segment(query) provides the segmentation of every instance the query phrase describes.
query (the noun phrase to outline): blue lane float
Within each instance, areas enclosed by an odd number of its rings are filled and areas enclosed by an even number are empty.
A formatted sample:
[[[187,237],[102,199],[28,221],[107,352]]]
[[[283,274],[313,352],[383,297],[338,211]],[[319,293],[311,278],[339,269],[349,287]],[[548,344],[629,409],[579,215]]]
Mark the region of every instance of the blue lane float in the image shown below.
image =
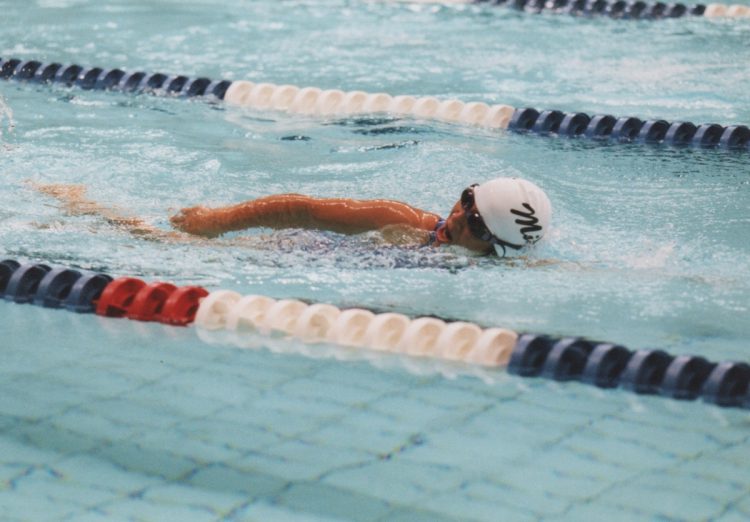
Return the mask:
[[[0,263],[0,298],[20,304],[27,303],[49,308],[63,308],[80,313],[93,313],[96,299],[113,278],[105,274],[92,273],[61,267],[53,268],[45,264],[21,264],[14,260],[5,260]]]
[[[602,388],[619,388],[638,394],[657,395],[678,400],[701,400],[722,407],[750,408],[750,364],[728,361],[716,363],[699,356],[687,355],[675,356],[661,350],[630,350],[620,345],[596,342],[579,337],[556,338],[549,335],[528,334],[517,335],[508,347],[511,351],[507,364],[508,372],[519,376],[544,378],[559,381],[577,381]],[[11,302],[63,309],[79,313],[94,313],[105,317],[158,322],[169,325],[184,326],[194,322],[202,302],[207,308],[201,321],[216,322],[211,328],[221,327],[219,317],[211,318],[212,306],[209,302],[225,300],[222,307],[232,315],[230,303],[249,309],[263,301],[277,311],[284,307],[310,319],[310,310],[327,313],[336,307],[324,304],[307,305],[293,300],[276,301],[262,296],[248,296],[244,298],[232,291],[220,290],[211,293],[200,287],[191,286],[178,288],[169,283],[157,282],[149,284],[136,278],[126,277],[115,279],[108,275],[63,267],[52,267],[43,263],[22,263],[10,259],[0,261],[0,297]],[[351,309],[340,313],[342,317],[363,314],[375,317],[372,312],[361,309]],[[459,326],[479,330],[479,326],[455,321],[447,329]],[[411,323],[423,321],[442,322],[434,318],[416,318]],[[397,314],[385,313],[381,319],[393,320]],[[466,362],[477,362],[469,357]]]
[[[64,301],[64,306],[67,310],[79,313],[93,313],[95,310],[95,303],[103,291],[113,279],[111,276],[99,273],[90,273],[82,275],[76,279]]]
[[[39,283],[33,301],[35,305],[51,308],[60,308],[65,300],[68,296],[73,285],[82,275],[78,270],[66,268],[53,268],[45,274]]]
[[[540,111],[529,107],[515,109],[507,129],[515,132],[543,135],[554,135],[570,138],[579,138],[601,142],[661,144],[677,147],[690,147],[706,149],[723,149],[739,151],[747,151],[750,147],[750,129],[744,125],[723,126],[715,123],[696,124],[689,122],[669,122],[665,120],[644,120],[634,117],[616,117],[612,115],[590,115],[583,113],[565,113],[555,110]]]
[[[119,68],[107,69],[99,67],[86,68],[76,64],[65,65],[58,63],[45,64],[35,60],[24,61],[14,58],[0,59],[0,78],[8,80],[16,80],[42,84],[55,83],[71,87],[75,86],[85,90],[116,90],[132,93],[150,92],[193,97],[214,97],[222,100],[232,82],[227,80],[214,81],[203,77],[191,79],[185,75],[171,76],[161,73],[148,73],[141,71],[127,73]]]
[[[21,304],[32,302],[36,295],[40,283],[45,276],[52,268],[44,264],[24,264],[15,269],[8,281],[3,296],[6,300]]]
[[[527,377],[543,377],[559,381],[575,380],[602,388],[620,388],[637,394],[658,395],[679,400],[693,400],[700,398],[706,402],[720,406],[750,408],[750,364],[727,361],[719,363],[711,362],[700,356],[685,355],[673,356],[661,350],[644,350],[632,351],[618,345],[593,342],[578,338],[557,339],[549,336],[537,334],[524,334],[519,337],[508,365],[508,372]]]
[[[202,77],[192,79],[183,75],[152,74],[141,71],[126,72],[121,69],[87,68],[77,65],[43,64],[37,60],[0,59],[0,78],[40,84],[56,84],[88,90],[105,90],[136,94],[143,93],[176,97],[218,99],[230,104],[262,110],[281,110],[303,114],[348,115],[384,112],[398,117],[404,116],[460,123],[535,135],[588,140],[600,143],[630,143],[744,151],[750,150],[750,129],[745,125],[724,126],[714,123],[669,122],[664,120],[646,120],[635,117],[535,109],[530,107],[516,108],[506,105],[489,106],[481,102],[464,102],[460,100],[441,100],[431,97],[392,96],[385,93],[346,92],[335,89],[325,91],[314,87],[300,88],[296,86],[209,79]]]
[[[587,358],[585,367],[581,374],[581,382],[603,388],[613,388],[619,386],[619,379],[621,374],[624,370],[633,352],[622,346],[604,343],[596,345]]]

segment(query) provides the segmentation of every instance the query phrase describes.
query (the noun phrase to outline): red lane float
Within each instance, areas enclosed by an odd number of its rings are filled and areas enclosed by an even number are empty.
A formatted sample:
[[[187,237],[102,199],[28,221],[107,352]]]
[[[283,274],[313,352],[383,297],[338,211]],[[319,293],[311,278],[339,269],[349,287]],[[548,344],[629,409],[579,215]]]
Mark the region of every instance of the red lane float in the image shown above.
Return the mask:
[[[208,290],[198,286],[192,286],[178,287],[170,283],[162,282],[156,282],[148,284],[138,278],[122,277],[111,282],[103,291],[97,303],[96,314],[107,317],[119,318],[124,317],[133,320],[148,322],[159,322],[176,326],[185,326],[193,322],[199,306],[200,300],[208,295]]]
[[[208,296],[208,291],[202,287],[196,286],[187,286],[178,288],[168,297],[163,306],[159,320],[163,323],[178,326],[185,326],[193,322],[199,307],[200,300]]]
[[[147,284],[140,279],[128,277],[122,277],[114,280],[105,288],[101,295],[97,304],[96,314],[107,317],[125,317],[137,294]]]
[[[127,308],[126,317],[129,319],[147,322],[154,321],[158,321],[164,304],[170,295],[178,288],[173,284],[162,282],[154,282],[140,289],[133,299],[131,305]]]

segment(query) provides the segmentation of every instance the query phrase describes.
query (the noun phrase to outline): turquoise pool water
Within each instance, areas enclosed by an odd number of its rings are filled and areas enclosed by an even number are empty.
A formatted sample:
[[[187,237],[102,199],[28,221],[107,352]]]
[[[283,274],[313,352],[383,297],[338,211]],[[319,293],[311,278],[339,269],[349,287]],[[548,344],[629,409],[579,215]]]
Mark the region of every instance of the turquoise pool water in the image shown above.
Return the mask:
[[[0,255],[252,293],[455,318],[518,330],[575,335],[721,359],[748,360],[750,165],[747,154],[544,139],[416,120],[320,118],[255,112],[210,103],[0,83],[2,98],[13,114],[2,121],[3,187],[0,191]],[[0,395],[0,516],[9,520],[111,519],[162,520],[591,520],[614,519],[742,520],[750,516],[749,421],[748,412],[515,377],[419,360],[331,351],[315,358],[294,341],[264,340],[264,350],[239,350],[220,338],[200,338],[195,331],[85,317],[2,302],[0,308],[2,358]],[[49,1],[0,3],[8,23],[0,37],[0,56],[315,86],[456,98],[506,104],[725,124],[750,122],[747,62],[750,21],[690,19],[635,23],[516,13],[505,9],[398,5],[361,1],[150,2]],[[218,205],[279,192],[398,199],[445,214],[465,186],[500,174],[524,176],[546,188],[554,207],[554,231],[534,256],[555,262],[535,267],[466,257],[462,253],[375,247],[371,238],[298,231],[254,233],[244,247],[223,242],[187,247],[139,241],[91,217],[69,217],[25,182],[83,183],[92,197],[164,227],[173,209],[200,203]]]

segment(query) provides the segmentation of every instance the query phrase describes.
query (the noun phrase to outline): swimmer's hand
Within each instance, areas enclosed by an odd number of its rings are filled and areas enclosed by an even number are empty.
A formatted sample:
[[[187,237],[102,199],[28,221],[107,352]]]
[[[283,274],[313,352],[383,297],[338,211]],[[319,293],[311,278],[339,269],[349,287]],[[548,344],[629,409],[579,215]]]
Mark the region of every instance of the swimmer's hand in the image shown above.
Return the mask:
[[[177,215],[170,217],[170,222],[176,229],[186,233],[203,237],[211,238],[219,236],[225,231],[218,223],[218,217],[214,211],[208,208],[200,206],[181,209]]]
[[[127,215],[117,208],[104,206],[86,197],[87,188],[83,185],[65,184],[42,184],[30,180],[25,183],[41,193],[56,199],[61,203],[61,209],[70,216],[95,216],[116,227],[143,239],[150,240],[181,240],[178,234],[171,232],[165,232],[148,223],[142,218]]]
[[[91,201],[86,198],[86,187],[82,185],[66,184],[43,184],[28,180],[26,184],[41,193],[56,199],[62,204],[62,208],[68,215],[94,215],[100,213],[100,207],[95,202]]]

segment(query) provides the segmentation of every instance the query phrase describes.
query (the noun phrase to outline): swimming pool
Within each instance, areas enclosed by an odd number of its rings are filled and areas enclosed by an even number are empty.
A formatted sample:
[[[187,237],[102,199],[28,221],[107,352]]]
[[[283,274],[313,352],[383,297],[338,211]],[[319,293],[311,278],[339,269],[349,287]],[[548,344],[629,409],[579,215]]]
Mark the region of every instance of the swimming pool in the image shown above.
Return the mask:
[[[1,83],[3,97],[13,113],[14,128],[2,127],[5,186],[0,192],[0,255],[216,288],[473,321],[483,325],[610,340],[635,348],[655,347],[717,359],[748,360],[748,155],[734,151],[617,145],[543,138],[415,119],[315,117],[246,110],[222,104]],[[748,516],[747,412],[515,377],[456,364],[334,350],[315,358],[294,341],[260,340],[265,349],[241,350],[219,339],[200,339],[193,330],[101,319],[0,302],[3,332],[1,507],[7,520],[90,519],[432,520],[449,519],[742,519]],[[1,56],[333,88],[456,98],[533,107],[728,124],[750,122],[746,76],[748,20],[675,19],[650,22],[534,15],[483,6],[442,6],[330,1],[288,2],[106,2],[60,0],[27,5],[1,2],[6,18],[18,21],[3,32]],[[554,232],[535,256],[559,262],[531,267],[449,253],[372,246],[371,239],[297,231],[262,235],[250,245],[177,246],[138,241],[90,217],[69,217],[23,182],[84,183],[92,196],[166,227],[169,210],[200,203],[217,205],[280,192],[399,199],[444,214],[466,185],[498,174],[521,175],[543,186],[554,202]]]

